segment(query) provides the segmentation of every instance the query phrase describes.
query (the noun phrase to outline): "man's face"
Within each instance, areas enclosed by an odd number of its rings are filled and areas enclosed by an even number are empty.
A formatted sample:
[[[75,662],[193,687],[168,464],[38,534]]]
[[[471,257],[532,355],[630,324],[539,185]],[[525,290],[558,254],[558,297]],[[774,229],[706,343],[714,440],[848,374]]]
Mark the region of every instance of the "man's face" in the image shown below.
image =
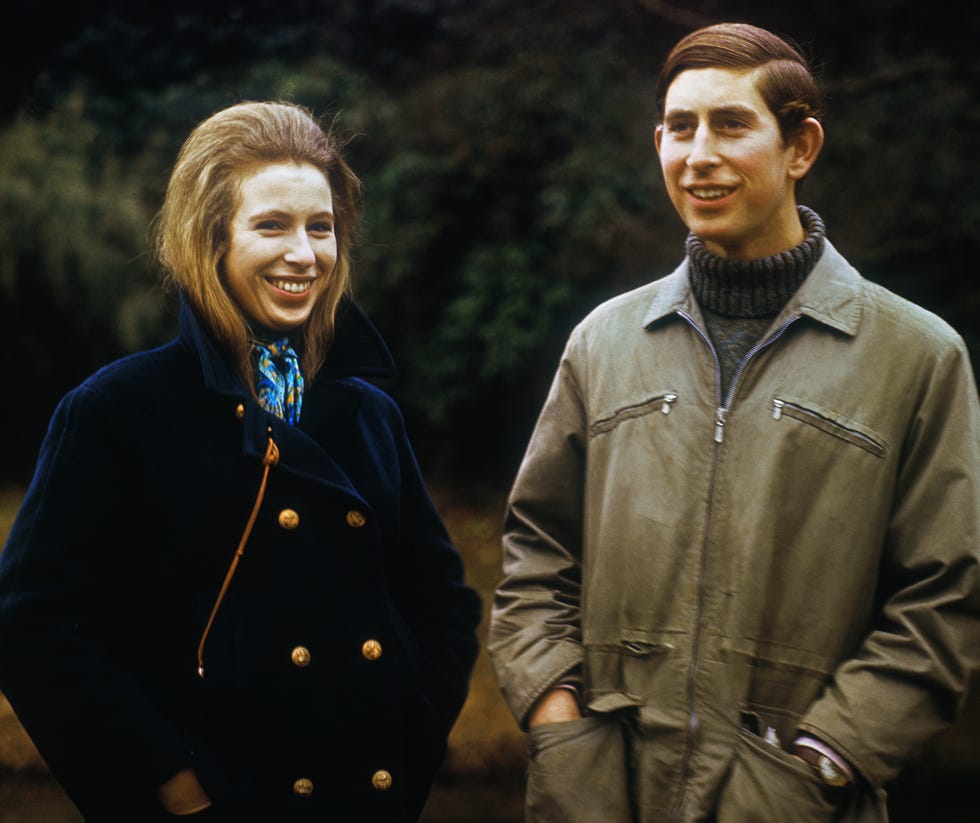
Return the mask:
[[[670,198],[684,223],[711,251],[725,257],[751,259],[782,252],[802,242],[804,236],[796,210],[795,183],[806,173],[816,156],[805,158],[806,146],[798,145],[807,135],[784,142],[776,119],[755,87],[758,70],[736,70],[709,68],[682,71],[666,91],[664,122],[657,128],[655,141]]]

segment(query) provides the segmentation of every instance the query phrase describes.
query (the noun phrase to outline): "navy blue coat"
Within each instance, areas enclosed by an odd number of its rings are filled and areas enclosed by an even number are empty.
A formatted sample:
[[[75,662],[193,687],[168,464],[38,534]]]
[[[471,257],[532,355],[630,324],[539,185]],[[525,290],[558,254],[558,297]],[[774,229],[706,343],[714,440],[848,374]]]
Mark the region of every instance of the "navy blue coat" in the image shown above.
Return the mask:
[[[52,771],[88,821],[150,821],[159,814],[155,790],[180,769],[193,767],[223,818],[243,819],[395,822],[417,820],[463,700],[477,651],[478,595],[464,583],[461,562],[423,485],[400,415],[392,399],[362,378],[389,374],[393,363],[383,342],[356,305],[346,303],[330,358],[304,394],[301,422],[295,428],[268,414],[250,397],[186,305],[181,309],[180,336],[169,344],[110,364],[68,394],[58,406],[41,450],[37,469],[0,561],[0,686]],[[279,450],[251,536],[204,647],[204,678],[198,677],[197,645],[257,496],[269,434]]]

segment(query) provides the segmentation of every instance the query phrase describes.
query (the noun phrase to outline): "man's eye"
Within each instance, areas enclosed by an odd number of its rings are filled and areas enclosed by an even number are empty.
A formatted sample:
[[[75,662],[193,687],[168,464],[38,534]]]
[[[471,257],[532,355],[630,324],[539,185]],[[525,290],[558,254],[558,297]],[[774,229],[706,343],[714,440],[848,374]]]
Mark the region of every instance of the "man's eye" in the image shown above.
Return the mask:
[[[692,123],[684,121],[676,121],[668,124],[667,128],[670,133],[679,135],[693,131],[694,127]]]

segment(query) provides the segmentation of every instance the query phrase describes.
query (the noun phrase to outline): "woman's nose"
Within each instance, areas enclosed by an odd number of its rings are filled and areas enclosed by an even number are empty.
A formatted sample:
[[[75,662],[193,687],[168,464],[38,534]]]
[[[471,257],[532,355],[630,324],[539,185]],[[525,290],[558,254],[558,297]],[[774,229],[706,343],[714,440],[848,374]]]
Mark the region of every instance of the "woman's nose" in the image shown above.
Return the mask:
[[[315,262],[315,254],[311,243],[306,231],[301,230],[294,233],[290,238],[289,243],[289,247],[285,255],[285,260],[291,264],[305,268],[311,267]]]

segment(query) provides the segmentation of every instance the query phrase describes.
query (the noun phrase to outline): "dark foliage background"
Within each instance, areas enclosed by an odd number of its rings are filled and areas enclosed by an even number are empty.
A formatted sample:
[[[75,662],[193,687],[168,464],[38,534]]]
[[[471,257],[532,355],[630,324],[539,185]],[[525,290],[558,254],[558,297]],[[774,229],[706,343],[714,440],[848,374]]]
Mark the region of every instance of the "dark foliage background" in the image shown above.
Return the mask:
[[[390,341],[400,364],[400,378],[390,389],[401,400],[429,471],[456,480],[507,482],[515,467],[566,335],[573,323],[601,299],[671,270],[682,254],[683,230],[664,194],[652,143],[654,78],[668,47],[691,27],[728,18],[756,22],[794,37],[812,54],[830,98],[827,144],[803,199],[825,216],[832,239],[868,276],[937,311],[966,335],[975,357],[980,341],[980,287],[974,274],[980,205],[974,181],[980,124],[976,16],[964,6],[885,0],[809,6],[716,0],[679,4],[645,0],[264,0],[252,2],[142,4],[103,2],[51,11],[42,5],[17,9],[22,18],[6,28],[0,135],[0,325],[7,332],[0,377],[8,395],[0,413],[7,440],[0,483],[25,481],[56,398],[102,363],[124,352],[163,341],[174,329],[173,301],[163,298],[146,248],[147,232],[178,145],[197,121],[237,99],[288,98],[310,106],[353,137],[347,154],[367,186],[365,235],[358,259],[357,295]]]
[[[871,0],[815,4],[730,0],[297,0],[152,4],[106,1],[62,6],[18,4],[6,12],[0,37],[0,305],[3,456],[0,462],[1,521],[9,525],[55,404],[63,393],[113,357],[167,340],[175,329],[175,300],[161,291],[147,248],[148,231],[178,147],[193,126],[217,109],[242,99],[290,99],[309,106],[352,137],[347,154],[366,186],[364,239],[358,254],[355,293],[387,338],[400,364],[399,378],[388,387],[403,407],[420,456],[476,584],[488,597],[499,574],[499,509],[570,328],[599,301],[671,270],[682,257],[684,230],[666,199],[652,142],[655,73],[671,45],[691,28],[722,20],[745,20],[788,34],[812,55],[828,95],[827,142],[802,199],[823,215],[833,242],[869,277],[937,312],[964,334],[976,364],[980,358],[979,197],[975,180],[980,149],[980,15],[963,3]],[[478,663],[473,693],[452,739],[445,789],[459,780],[462,813],[432,811],[429,820],[519,820],[522,739],[505,711],[484,655]],[[962,724],[929,749],[892,795],[894,819],[913,823],[975,819],[969,791],[980,771],[980,695],[975,691]],[[11,752],[30,748],[0,705],[0,804],[33,803],[11,770]],[[508,797],[513,815],[499,811]]]

